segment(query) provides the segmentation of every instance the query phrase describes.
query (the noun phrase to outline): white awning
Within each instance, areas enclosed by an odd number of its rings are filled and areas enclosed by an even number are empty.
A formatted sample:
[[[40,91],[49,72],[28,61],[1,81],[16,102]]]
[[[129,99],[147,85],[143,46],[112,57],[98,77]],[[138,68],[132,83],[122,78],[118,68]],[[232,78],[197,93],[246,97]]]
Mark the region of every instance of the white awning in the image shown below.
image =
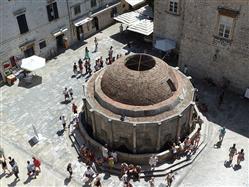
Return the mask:
[[[176,42],[173,40],[169,39],[165,38],[167,39],[160,39],[156,40],[156,43],[154,47],[165,52],[166,52],[168,51],[176,48]]]
[[[108,4],[104,9],[102,9],[92,14],[91,17],[94,17],[101,13],[103,13],[103,12],[112,8],[121,4],[121,2],[119,2],[117,3],[109,6]]]
[[[148,5],[144,6],[137,10],[134,11],[137,12],[138,12],[138,13],[147,17],[154,18],[154,16],[152,8]]]
[[[52,33],[53,36],[56,37],[62,34],[68,30],[66,27],[64,27],[60,28],[60,29],[53,32]]]
[[[132,25],[128,27],[128,30],[142,34],[147,36],[153,33],[153,21],[152,21],[148,19],[141,19],[143,20],[139,20]]]
[[[142,19],[143,15],[142,17],[138,12],[127,12],[129,13],[125,13],[116,17],[114,17],[115,20],[125,24],[130,25],[134,24],[134,22],[138,22],[137,21]]]
[[[74,21],[73,24],[77,27],[83,25],[88,22],[92,20],[94,18],[87,17],[85,18],[81,18]]]
[[[145,3],[145,0],[124,0],[133,7],[140,4]]]

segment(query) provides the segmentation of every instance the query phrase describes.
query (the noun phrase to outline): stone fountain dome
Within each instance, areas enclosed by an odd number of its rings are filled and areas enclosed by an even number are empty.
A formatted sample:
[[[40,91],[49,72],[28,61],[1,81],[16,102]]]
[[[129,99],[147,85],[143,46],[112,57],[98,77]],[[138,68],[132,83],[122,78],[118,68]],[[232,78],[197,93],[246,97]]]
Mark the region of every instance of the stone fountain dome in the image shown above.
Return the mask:
[[[113,64],[106,69],[102,77],[101,82],[101,88],[104,93],[113,100],[124,104],[136,106],[142,106],[153,105],[161,102],[170,98],[174,93],[177,90],[178,84],[175,73],[164,61],[158,60],[152,56],[145,54],[137,54],[128,56],[124,61],[118,61]]]

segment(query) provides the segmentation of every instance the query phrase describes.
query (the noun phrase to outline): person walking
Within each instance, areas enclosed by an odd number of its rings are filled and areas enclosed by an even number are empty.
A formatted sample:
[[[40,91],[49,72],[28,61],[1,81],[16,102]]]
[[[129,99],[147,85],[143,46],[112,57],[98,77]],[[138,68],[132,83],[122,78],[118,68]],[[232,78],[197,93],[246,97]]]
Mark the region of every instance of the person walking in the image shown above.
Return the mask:
[[[4,156],[2,156],[1,161],[2,170],[3,170],[6,175],[7,173],[10,174],[11,173],[9,169],[8,168],[6,160]],[[7,172],[6,173],[6,171],[7,171]]]
[[[77,105],[74,103],[72,103],[72,112],[75,114],[79,113],[77,111]]]
[[[158,157],[156,155],[152,155],[149,160],[149,166],[150,164],[152,171],[156,166],[158,161]]]
[[[172,169],[167,175],[165,181],[166,179],[167,185],[169,187],[170,187],[172,183],[174,178],[175,178],[173,174],[173,173]]]
[[[70,87],[68,91],[70,96],[71,100],[73,100],[73,89]]]
[[[33,156],[32,159],[33,159],[33,163],[35,170],[35,179],[36,177],[41,171],[41,161]]]
[[[73,71],[75,76],[78,74],[77,65],[75,62],[73,66]]]
[[[226,133],[226,131],[225,127],[221,127],[223,128],[219,129],[219,141],[222,142]]]
[[[69,97],[69,95],[67,87],[66,86],[63,92],[64,98],[65,103]]]
[[[84,57],[85,60],[90,59],[89,52],[88,48],[86,46],[85,51],[85,59]]]
[[[71,163],[70,162],[67,166],[67,170],[69,173],[69,177],[72,178],[73,172]]]
[[[34,165],[29,162],[31,161],[27,161],[27,175],[30,177],[35,174],[35,170]]]
[[[93,51],[97,52],[98,50],[98,42],[96,36],[94,40],[95,46],[95,50]]]
[[[244,161],[244,149],[240,149],[242,150],[236,154],[238,155],[237,158],[237,165],[240,166],[240,162],[243,161]]]
[[[229,162],[232,162],[233,160],[234,155],[237,153],[236,144],[233,144],[233,146],[229,148]]]
[[[61,116],[60,116],[59,120],[60,118],[61,122],[63,127],[64,132],[66,129],[66,118],[64,114]]]
[[[12,171],[15,176],[17,180],[20,180],[19,175],[19,168],[17,164],[17,162],[12,169]]]
[[[16,179],[19,179],[18,173],[19,175],[19,169],[17,164],[15,160],[13,159],[15,158],[8,157],[9,161],[9,163],[12,169],[12,173],[15,175]]]

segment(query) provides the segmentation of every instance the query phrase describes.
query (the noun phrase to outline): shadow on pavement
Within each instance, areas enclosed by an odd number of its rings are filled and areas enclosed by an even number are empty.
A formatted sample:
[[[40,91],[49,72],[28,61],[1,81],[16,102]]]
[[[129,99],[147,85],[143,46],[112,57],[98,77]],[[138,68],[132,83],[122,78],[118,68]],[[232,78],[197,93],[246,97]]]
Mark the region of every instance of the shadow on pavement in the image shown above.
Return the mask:
[[[23,183],[23,184],[27,184],[31,182],[33,180],[32,176],[28,176],[28,177]]]
[[[71,100],[67,100],[65,101],[61,101],[60,104],[68,104],[72,101]]]
[[[223,102],[219,106],[219,97],[222,91],[222,88],[216,85],[210,85],[207,81],[203,80],[199,80],[195,79],[194,85],[198,90],[198,98],[200,103],[205,103],[207,107],[207,111],[205,115],[209,121],[214,123],[222,127],[224,127],[245,137],[249,138],[249,132],[248,128],[249,114],[248,116],[249,108],[249,100],[242,97],[242,96],[232,92],[228,90],[225,91]]]
[[[242,168],[242,166],[240,165],[236,165],[238,164],[234,165],[233,169],[235,170],[233,171],[236,171]]]
[[[65,185],[67,186],[71,181],[71,177],[67,177],[66,179],[65,177],[64,184]]]
[[[56,134],[59,136],[62,136],[64,133],[64,129],[60,130],[58,130]]]
[[[18,185],[17,184],[20,180],[20,179],[15,178],[14,181],[7,185],[10,187]]]
[[[19,80],[18,87],[31,88],[41,84],[42,82],[42,77],[37,75],[33,75],[32,80],[31,82],[27,82],[23,80],[24,79]]]
[[[0,175],[0,179],[1,179],[7,174],[3,173]]]

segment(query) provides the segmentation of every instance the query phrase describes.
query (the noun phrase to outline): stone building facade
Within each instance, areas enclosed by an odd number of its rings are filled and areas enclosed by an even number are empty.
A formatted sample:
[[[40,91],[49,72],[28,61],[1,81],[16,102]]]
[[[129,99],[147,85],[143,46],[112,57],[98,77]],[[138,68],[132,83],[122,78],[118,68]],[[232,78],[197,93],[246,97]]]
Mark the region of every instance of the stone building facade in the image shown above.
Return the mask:
[[[154,35],[176,40],[179,53],[179,66],[182,70],[186,66],[189,74],[201,78],[206,78],[215,82],[218,86],[222,86],[226,85],[230,89],[236,92],[243,94],[249,86],[249,18],[249,1],[229,1],[219,0],[211,1],[207,0],[197,1],[169,0],[157,0],[155,3]],[[178,14],[172,14],[170,10],[172,5],[176,5]],[[163,17],[167,19],[159,19]]]
[[[167,143],[176,141],[178,137],[185,138],[193,130],[192,123],[194,108],[194,94],[195,90],[187,77],[179,71],[169,66],[163,61],[155,57],[143,53],[120,58],[113,64],[94,74],[88,82],[85,90],[84,109],[84,125],[91,137],[103,145],[107,143],[110,148],[123,152],[137,154],[156,153],[166,150]]]
[[[0,35],[0,80],[5,78],[4,73],[9,64],[14,64],[19,59],[30,56],[34,54],[42,57],[49,58],[54,56],[68,47],[78,41],[81,42],[87,37],[115,22],[112,17],[116,14],[122,13],[130,7],[125,1],[115,0],[61,0],[33,0],[25,1],[11,0],[7,1],[0,1],[0,8],[1,12],[0,17]]]

